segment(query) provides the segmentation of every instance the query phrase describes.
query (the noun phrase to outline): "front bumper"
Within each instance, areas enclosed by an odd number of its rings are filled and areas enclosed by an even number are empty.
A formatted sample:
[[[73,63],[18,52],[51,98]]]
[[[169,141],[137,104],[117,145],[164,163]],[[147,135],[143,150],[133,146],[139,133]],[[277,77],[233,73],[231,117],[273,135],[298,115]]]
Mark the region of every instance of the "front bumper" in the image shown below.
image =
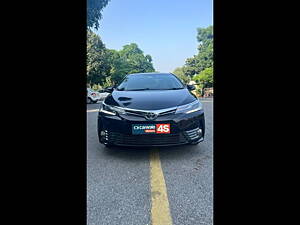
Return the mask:
[[[100,143],[117,145],[122,146],[173,146],[200,142],[204,140],[205,128],[204,112],[202,110],[189,114],[175,114],[158,117],[156,120],[152,121],[147,120],[141,117],[129,115],[116,116],[112,116],[99,112],[98,117],[98,135]],[[132,124],[159,124],[162,123],[169,123],[171,128],[171,134],[150,134],[132,135]]]

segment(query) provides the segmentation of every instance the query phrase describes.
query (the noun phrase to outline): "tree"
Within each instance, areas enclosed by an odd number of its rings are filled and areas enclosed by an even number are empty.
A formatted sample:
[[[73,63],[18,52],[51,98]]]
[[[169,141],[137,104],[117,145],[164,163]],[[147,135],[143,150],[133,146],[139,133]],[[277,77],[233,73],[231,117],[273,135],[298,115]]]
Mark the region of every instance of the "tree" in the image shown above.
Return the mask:
[[[123,49],[119,51],[111,49],[106,49],[105,46],[98,35],[94,33],[90,30],[88,30],[87,37],[87,84],[90,86],[96,85],[104,87],[109,86],[112,84],[117,84],[123,79],[125,75],[132,73],[154,72],[152,61],[152,57],[149,55],[144,55],[143,51],[139,48],[137,44],[133,43],[128,45],[123,46]]]
[[[108,60],[108,54],[104,44],[103,43],[98,35],[97,35],[91,31],[88,31],[87,34],[87,83],[91,84],[98,84],[102,85],[105,81],[107,76],[109,76],[110,66],[110,64]]]
[[[117,84],[124,78],[128,71],[128,65],[127,61],[125,57],[121,57],[120,53],[116,50],[110,49],[109,52],[109,59],[111,67],[110,71],[111,79],[115,84]]]
[[[150,55],[146,55],[145,57],[147,61],[151,63],[152,61],[152,57]]]
[[[152,63],[152,59],[150,55],[148,55],[144,56],[143,51],[139,48],[137,44],[133,43],[131,43],[131,44],[123,46],[123,49],[119,51],[120,57],[127,62],[127,67],[126,74],[133,73],[138,73],[153,72],[155,71]]]
[[[186,59],[185,68],[185,75],[189,76],[190,78],[201,71],[199,65],[198,66],[199,60],[198,62],[197,56],[194,56],[194,57]]]
[[[183,67],[178,67],[173,71],[173,75],[174,74],[185,83],[189,83],[191,79],[190,78],[190,77],[186,75],[185,70],[185,68]]]
[[[213,26],[210,26],[206,28],[198,28],[197,31],[198,32],[197,35],[197,39],[201,46],[202,45],[209,45],[213,39]]]
[[[99,21],[102,17],[102,13],[101,12],[106,5],[108,4],[109,0],[87,0],[87,27],[89,28],[93,28],[98,29],[99,27]]]
[[[193,77],[193,80],[197,82],[199,82],[203,85],[200,85],[204,88],[208,88],[213,86],[213,68],[211,67],[209,68],[207,68],[202,71],[198,74]]]
[[[199,43],[200,43],[198,47],[199,53],[197,56],[197,61],[198,61],[197,65],[199,66],[200,71],[204,70],[206,68],[212,67],[213,65],[213,31],[212,26],[210,26],[206,28],[198,28],[198,32],[197,39]]]
[[[198,28],[197,39],[199,43],[198,50],[198,54],[186,60],[185,67],[186,67],[185,74],[191,77],[192,77],[197,74],[198,74],[205,69],[211,67],[213,67],[213,28],[214,27],[210,26],[206,28]]]

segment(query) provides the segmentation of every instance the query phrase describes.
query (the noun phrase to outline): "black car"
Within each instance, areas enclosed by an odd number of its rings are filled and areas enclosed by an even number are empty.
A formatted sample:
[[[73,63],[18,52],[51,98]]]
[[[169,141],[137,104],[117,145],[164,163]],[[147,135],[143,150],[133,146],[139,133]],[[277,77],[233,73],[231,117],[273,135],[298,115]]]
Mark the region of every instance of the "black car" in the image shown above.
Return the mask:
[[[186,144],[197,144],[204,140],[205,128],[204,110],[201,103],[191,91],[196,88],[191,85],[184,85],[174,74],[168,73],[139,73],[127,75],[123,80],[120,85],[106,89],[110,93],[100,107],[98,118],[98,135],[100,143],[109,146],[115,145],[124,146],[166,146]]]

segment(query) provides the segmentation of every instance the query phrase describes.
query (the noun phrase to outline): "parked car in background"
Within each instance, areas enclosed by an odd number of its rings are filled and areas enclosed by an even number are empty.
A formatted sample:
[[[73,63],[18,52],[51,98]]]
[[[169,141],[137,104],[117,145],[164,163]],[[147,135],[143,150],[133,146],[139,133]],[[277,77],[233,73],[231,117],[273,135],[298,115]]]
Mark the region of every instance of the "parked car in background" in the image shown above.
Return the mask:
[[[93,103],[97,103],[100,99],[101,100],[102,97],[100,93],[91,89],[92,88],[87,88],[87,103],[89,104]]]
[[[104,90],[100,90],[97,92],[99,92],[101,96],[101,100],[103,100],[111,93],[109,93]]]
[[[213,88],[204,88],[204,97],[213,97]]]

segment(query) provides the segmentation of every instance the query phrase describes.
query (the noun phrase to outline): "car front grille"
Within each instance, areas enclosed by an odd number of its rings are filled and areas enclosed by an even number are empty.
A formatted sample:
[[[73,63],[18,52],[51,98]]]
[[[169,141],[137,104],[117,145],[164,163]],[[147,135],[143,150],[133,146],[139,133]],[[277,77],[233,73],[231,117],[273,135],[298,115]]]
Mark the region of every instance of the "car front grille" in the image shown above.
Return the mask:
[[[176,109],[173,108],[168,110],[168,109],[163,111],[161,110],[146,111],[140,110],[129,109],[125,109],[126,114],[131,115],[142,117],[145,117],[146,119],[146,114],[150,112],[153,112],[157,114],[157,117],[162,116],[168,115],[175,114],[176,110]]]
[[[108,137],[109,141],[117,145],[147,146],[172,145],[183,144],[187,143],[187,140],[184,135],[180,134],[153,134],[139,135],[135,135],[123,134],[115,132],[109,132]]]

